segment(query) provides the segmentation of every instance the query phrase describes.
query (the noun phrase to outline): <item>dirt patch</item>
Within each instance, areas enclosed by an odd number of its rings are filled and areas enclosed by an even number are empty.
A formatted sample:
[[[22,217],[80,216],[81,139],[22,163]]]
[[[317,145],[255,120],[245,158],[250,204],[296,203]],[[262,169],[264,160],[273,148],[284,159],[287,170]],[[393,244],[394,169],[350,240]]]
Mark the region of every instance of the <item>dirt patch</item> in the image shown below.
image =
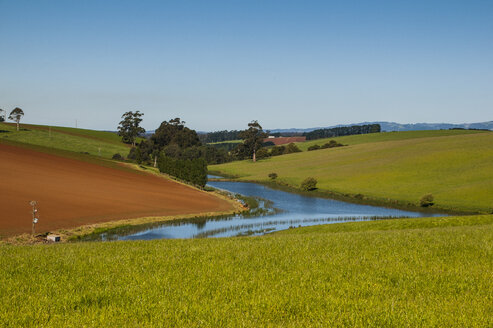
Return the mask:
[[[71,228],[94,223],[142,217],[164,216],[210,212],[230,211],[234,208],[230,203],[215,196],[154,175],[111,168],[9,145],[0,144],[0,237],[30,232],[31,228],[30,200],[38,200],[40,220],[36,227],[37,232],[45,232],[63,228]]]

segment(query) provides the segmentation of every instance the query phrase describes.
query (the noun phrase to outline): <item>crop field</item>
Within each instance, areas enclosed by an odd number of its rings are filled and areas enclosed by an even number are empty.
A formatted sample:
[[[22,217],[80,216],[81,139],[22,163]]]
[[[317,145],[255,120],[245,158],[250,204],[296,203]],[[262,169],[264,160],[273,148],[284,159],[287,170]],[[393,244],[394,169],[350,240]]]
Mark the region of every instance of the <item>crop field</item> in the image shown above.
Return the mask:
[[[417,205],[423,195],[430,193],[435,197],[435,207],[451,210],[464,211],[492,212],[493,205],[493,132],[464,131],[424,131],[387,133],[336,138],[334,139],[350,146],[277,156],[254,163],[250,160],[210,166],[210,170],[215,173],[237,176],[240,180],[269,181],[268,174],[274,172],[278,174],[277,182],[298,188],[304,179],[311,176],[317,179],[319,191],[376,200],[386,203],[399,202],[405,204]]]
[[[0,143],[0,206],[2,210],[0,216],[0,235],[4,237],[31,231],[31,218],[29,201],[34,200],[38,201],[40,218],[36,232],[44,232],[62,228],[70,228],[92,223],[143,217],[220,212],[232,210],[232,205],[224,200],[212,195],[164,178],[123,167],[119,168],[117,163],[107,161],[112,165],[103,165],[36,151],[31,149]]]
[[[336,326],[367,327],[492,327],[493,321],[493,215],[480,216],[408,219],[346,223],[295,229],[262,237],[60,244],[28,246],[0,245],[0,327],[115,327],[119,326],[142,327],[169,326],[192,327],[275,326],[279,327]]]
[[[115,133],[109,132],[59,127],[51,127],[45,126],[21,124],[21,130],[17,132],[14,124],[0,123],[0,140],[18,142],[81,153],[87,153],[104,158],[111,158],[115,153],[119,153],[126,158],[130,150],[130,146],[121,142],[121,138]]]

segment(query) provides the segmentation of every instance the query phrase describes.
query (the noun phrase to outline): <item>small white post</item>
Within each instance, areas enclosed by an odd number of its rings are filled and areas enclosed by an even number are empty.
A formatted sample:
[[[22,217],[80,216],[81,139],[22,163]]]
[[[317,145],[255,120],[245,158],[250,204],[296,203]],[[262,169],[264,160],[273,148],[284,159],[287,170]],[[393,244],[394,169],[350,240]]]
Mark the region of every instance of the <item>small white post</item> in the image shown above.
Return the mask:
[[[34,200],[30,202],[30,204],[32,207],[32,234],[34,237],[35,233],[35,225],[38,221],[37,214],[38,210],[37,209],[37,201],[34,201]]]

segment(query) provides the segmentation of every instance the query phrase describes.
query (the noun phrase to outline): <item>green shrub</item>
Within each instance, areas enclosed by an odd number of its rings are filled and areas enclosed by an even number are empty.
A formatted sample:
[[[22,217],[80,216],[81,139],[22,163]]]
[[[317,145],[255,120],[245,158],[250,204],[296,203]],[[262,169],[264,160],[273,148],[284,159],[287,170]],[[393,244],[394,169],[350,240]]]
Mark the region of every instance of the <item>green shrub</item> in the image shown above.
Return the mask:
[[[317,180],[316,179],[312,177],[307,177],[301,184],[301,189],[305,191],[310,191],[316,189]]]
[[[432,194],[425,194],[420,200],[420,206],[422,207],[426,207],[433,206],[434,204],[434,198]]]
[[[286,147],[285,152],[285,154],[295,153],[297,152],[301,152],[301,149],[293,143],[291,143]]]
[[[265,148],[262,148],[256,151],[256,158],[258,159],[262,159],[270,157],[270,155],[269,151]]]
[[[326,143],[321,147],[322,149],[331,148],[344,146],[343,144],[339,143],[338,142],[334,140],[331,140],[327,143]]]
[[[318,144],[314,144],[316,145],[313,145],[307,148],[309,149],[306,150],[310,151],[317,150],[321,148]]]
[[[123,156],[121,154],[117,153],[115,153],[112,157],[113,160],[117,160],[121,161],[124,160]]]
[[[271,148],[270,156],[278,156],[284,154],[286,150],[286,147],[284,146],[275,146]]]
[[[272,172],[274,173],[269,173],[268,176],[270,179],[274,180],[278,177],[277,173],[276,173]]]

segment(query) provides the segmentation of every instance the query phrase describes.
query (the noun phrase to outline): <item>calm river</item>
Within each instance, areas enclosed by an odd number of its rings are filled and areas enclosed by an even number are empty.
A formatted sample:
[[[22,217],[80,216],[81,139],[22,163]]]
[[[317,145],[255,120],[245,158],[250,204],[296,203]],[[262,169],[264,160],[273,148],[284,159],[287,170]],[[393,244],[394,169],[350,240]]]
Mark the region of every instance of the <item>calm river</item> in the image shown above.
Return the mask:
[[[348,203],[324,198],[310,197],[273,189],[259,184],[239,182],[211,181],[207,184],[212,187],[247,196],[251,196],[269,200],[269,209],[258,215],[236,215],[217,219],[187,220],[168,222],[152,227],[143,227],[140,232],[128,231],[124,233],[99,236],[103,240],[149,240],[153,239],[223,237],[250,235],[260,235],[293,227],[327,224],[348,221],[358,221],[369,220],[376,217],[409,217],[444,216],[440,214],[423,213],[380,207]],[[265,203],[260,201],[261,206]]]

